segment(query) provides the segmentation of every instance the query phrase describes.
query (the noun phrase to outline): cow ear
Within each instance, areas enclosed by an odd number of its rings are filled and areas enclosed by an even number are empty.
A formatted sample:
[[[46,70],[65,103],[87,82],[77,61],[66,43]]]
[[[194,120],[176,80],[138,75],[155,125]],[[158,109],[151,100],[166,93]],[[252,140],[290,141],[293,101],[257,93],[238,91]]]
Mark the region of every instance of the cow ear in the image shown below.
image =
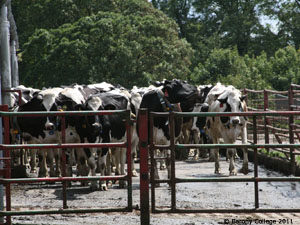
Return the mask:
[[[228,98],[227,96],[226,98],[222,99],[217,99],[220,103],[225,104],[227,102]]]
[[[244,95],[240,97],[240,101],[242,102],[246,100],[247,96],[248,95]]]

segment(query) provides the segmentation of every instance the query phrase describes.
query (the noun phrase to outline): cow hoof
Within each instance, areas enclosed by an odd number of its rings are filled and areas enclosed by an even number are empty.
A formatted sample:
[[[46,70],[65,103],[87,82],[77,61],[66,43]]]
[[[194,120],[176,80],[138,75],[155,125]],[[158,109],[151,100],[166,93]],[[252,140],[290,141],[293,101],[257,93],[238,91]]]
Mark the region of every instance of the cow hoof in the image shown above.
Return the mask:
[[[197,155],[193,157],[193,161],[194,159],[195,161],[199,159],[198,155]]]
[[[31,168],[30,173],[36,173],[38,171],[36,169],[32,169]]]
[[[229,176],[236,176],[237,174],[237,172],[235,171],[231,171],[229,174]]]
[[[107,191],[108,189],[109,188],[105,185],[104,185],[100,187],[100,190],[103,191]]]
[[[247,167],[243,167],[238,171],[246,175],[249,173],[249,172]]]
[[[50,172],[50,177],[56,177],[57,174],[54,172]]]
[[[97,166],[95,172],[97,173],[101,173],[101,170],[99,166]]]
[[[138,177],[137,171],[132,171],[132,177]]]
[[[39,177],[48,177],[49,176],[48,173],[46,173],[42,171],[43,172],[39,171],[38,176]]]
[[[219,170],[215,170],[215,174],[219,174],[217,175],[221,174],[220,170],[218,169]]]
[[[215,162],[215,161],[214,157],[209,157],[208,161],[211,162]]]

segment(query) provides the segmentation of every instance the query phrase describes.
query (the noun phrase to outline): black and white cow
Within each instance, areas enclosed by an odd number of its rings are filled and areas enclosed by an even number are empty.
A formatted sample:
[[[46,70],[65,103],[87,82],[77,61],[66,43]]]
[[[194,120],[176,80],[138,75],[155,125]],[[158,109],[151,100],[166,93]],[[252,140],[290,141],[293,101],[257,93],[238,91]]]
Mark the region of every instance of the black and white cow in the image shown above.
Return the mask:
[[[49,117],[18,117],[17,122],[20,129],[22,138],[29,144],[34,144],[57,143],[58,141],[58,134],[56,128],[56,116],[51,116]],[[60,88],[54,88],[41,91],[30,100],[26,103],[22,105],[18,108],[18,112],[39,111],[43,111],[47,112],[52,111],[57,111],[57,106],[55,102],[58,95],[64,89]],[[41,155],[39,174],[39,177],[43,177],[48,176],[47,163],[46,161],[47,153],[52,150],[40,150],[38,155]],[[31,168],[31,172],[35,172],[36,168],[36,150],[31,149],[30,152],[31,158],[30,162]]]
[[[126,135],[126,127],[123,120],[122,116],[116,114],[111,115],[102,115],[81,117],[81,120],[79,124],[84,124],[84,126],[78,131],[80,136],[84,142],[99,143],[105,143],[125,141]],[[105,92],[92,95],[88,98],[85,104],[82,108],[82,110],[90,110],[94,111],[103,110],[129,110],[130,106],[129,101],[125,94],[124,94],[119,91],[112,91],[108,92]],[[100,170],[101,175],[105,175],[107,156],[109,149],[107,148],[102,148],[100,149],[92,149],[93,152],[89,154],[91,160],[96,160],[96,155],[98,156],[97,165]],[[126,150],[122,148],[123,149],[113,149],[113,154],[120,154],[116,159],[121,161],[116,162],[116,174],[125,175]],[[107,190],[106,182],[102,182],[100,188],[103,190]],[[96,168],[91,168],[92,172],[94,176]],[[79,159],[79,163],[83,162],[83,158]],[[121,181],[120,183],[121,187],[123,184]],[[98,185],[94,183],[93,185]]]
[[[11,89],[13,91],[17,91],[11,93],[12,101],[12,107],[8,110],[17,112],[19,107],[20,106],[26,103],[34,97],[41,90],[29,87],[25,87],[24,85],[20,85]],[[22,139],[20,137],[20,132],[19,134],[20,129],[17,122],[17,118],[15,117],[11,117],[10,120],[10,129],[11,143],[17,144],[21,144],[22,143]],[[12,151],[13,165],[11,166],[19,166],[19,165],[23,166],[27,164],[28,162],[27,154],[27,150],[23,149],[17,149]]]
[[[185,144],[195,143],[197,144],[201,142],[203,142],[207,141],[205,140],[206,136],[203,130],[193,129],[193,123],[194,119],[191,117],[184,117],[183,119],[182,132],[181,138],[179,140],[180,143]],[[199,85],[197,87],[199,95],[197,99],[196,104],[194,98],[189,101],[180,102],[180,105],[182,112],[191,112],[195,111],[194,106],[199,105],[197,107],[202,104],[205,100],[208,93],[211,89],[213,85]],[[182,150],[179,152],[177,152],[179,156],[178,159],[187,159],[189,154],[189,149],[185,149],[187,150]],[[195,149],[194,154],[194,160],[197,160],[199,156],[199,152],[198,149]],[[200,156],[204,156],[206,154],[200,154]],[[203,151],[200,152],[203,153]]]
[[[205,126],[209,136],[214,144],[217,144],[222,137],[225,143],[231,144],[235,143],[238,137],[241,136],[243,144],[247,143],[247,118],[242,116],[218,116],[214,117],[199,117],[196,122],[198,127],[203,127]],[[205,101],[205,105],[201,107],[201,112],[242,112],[247,111],[247,108],[245,100],[245,96],[242,96],[241,92],[237,89],[232,86],[225,86],[219,83],[211,89],[207,96]],[[237,173],[235,168],[234,159],[236,153],[236,149],[227,149],[227,155],[229,158],[229,167],[230,175],[236,175]],[[247,175],[248,172],[248,160],[247,149],[243,147],[243,163],[242,172]],[[215,173],[218,174],[220,173],[219,157],[219,149],[214,149],[215,169]]]
[[[144,108],[148,109],[148,112],[165,112],[173,110],[174,111],[181,111],[180,107],[178,103],[183,102],[189,102],[193,104],[198,101],[199,95],[198,91],[196,86],[191,85],[186,82],[179,80],[175,79],[170,81],[166,80],[158,84],[160,85],[156,90],[151,90],[144,94],[139,108]],[[166,145],[170,143],[169,119],[165,117],[155,117],[153,121],[154,121],[153,134],[153,140],[154,144],[159,144]],[[176,116],[175,123],[175,138],[178,138],[181,132],[182,122],[182,118]],[[170,152],[168,149],[167,154],[167,160],[168,176],[170,179]],[[155,175],[158,179],[158,172],[156,166],[154,166],[155,170]]]

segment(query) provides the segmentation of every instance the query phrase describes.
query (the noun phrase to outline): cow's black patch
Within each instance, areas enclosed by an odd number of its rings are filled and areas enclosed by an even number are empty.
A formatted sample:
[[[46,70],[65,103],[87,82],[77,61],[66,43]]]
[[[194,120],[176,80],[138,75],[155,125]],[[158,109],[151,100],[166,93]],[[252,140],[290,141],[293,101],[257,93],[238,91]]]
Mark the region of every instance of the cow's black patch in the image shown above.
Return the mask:
[[[221,116],[220,119],[223,124],[224,124],[228,123],[229,119],[229,117],[227,116]],[[232,110],[230,105],[226,102],[225,106],[226,104],[226,108],[224,112],[231,112],[231,110]]]

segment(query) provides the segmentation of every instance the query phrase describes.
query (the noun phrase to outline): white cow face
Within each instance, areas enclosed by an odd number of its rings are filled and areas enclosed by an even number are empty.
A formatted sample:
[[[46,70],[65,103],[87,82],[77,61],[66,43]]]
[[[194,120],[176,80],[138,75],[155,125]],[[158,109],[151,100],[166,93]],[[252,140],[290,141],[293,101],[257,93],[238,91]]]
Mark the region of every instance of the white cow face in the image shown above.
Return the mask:
[[[246,106],[245,101],[244,102],[245,97],[240,95],[240,93],[236,91],[237,92],[225,92],[217,98],[217,100],[214,105],[219,109],[214,111],[225,112],[242,112],[245,110]],[[239,125],[240,126],[244,126],[246,122],[246,118],[239,116],[233,116],[229,117],[221,116],[220,118],[221,122],[229,128],[230,126],[235,127]]]

